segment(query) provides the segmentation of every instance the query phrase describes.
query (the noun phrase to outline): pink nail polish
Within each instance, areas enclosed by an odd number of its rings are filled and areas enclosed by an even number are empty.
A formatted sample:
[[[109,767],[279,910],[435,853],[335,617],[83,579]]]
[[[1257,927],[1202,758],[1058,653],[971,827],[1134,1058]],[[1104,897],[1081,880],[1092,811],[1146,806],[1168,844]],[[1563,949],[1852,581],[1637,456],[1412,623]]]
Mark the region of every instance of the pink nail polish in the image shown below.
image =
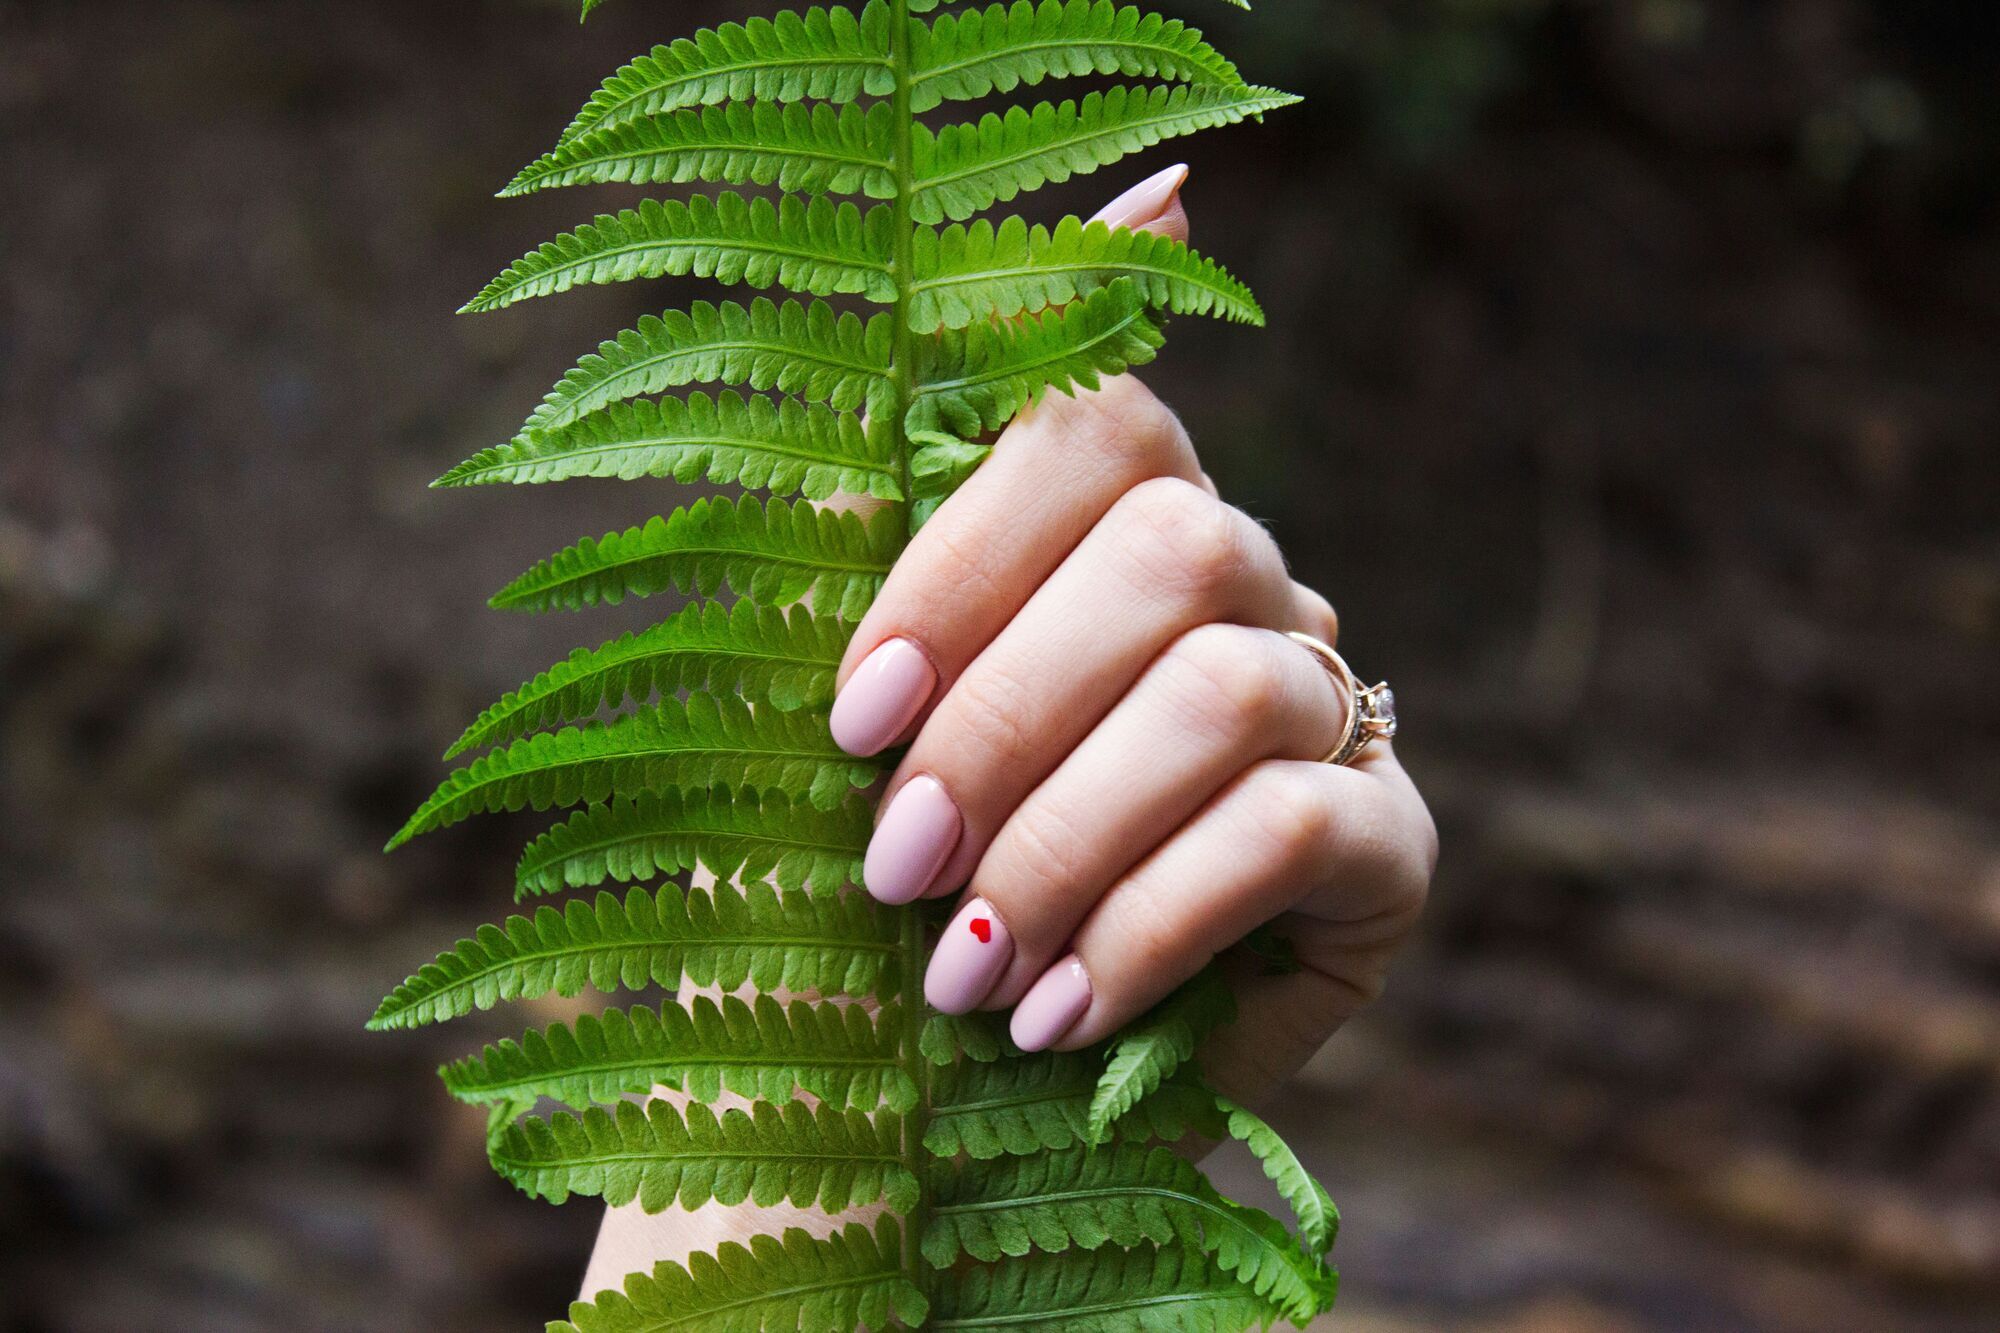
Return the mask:
[[[835,742],[846,752],[861,756],[876,754],[895,741],[911,722],[936,687],[937,673],[925,654],[909,639],[893,638],[879,645],[862,661],[834,702],[828,722]]]
[[[1189,174],[1189,168],[1184,164],[1178,164],[1157,173],[1127,190],[1097,212],[1091,220],[1104,222],[1114,228],[1122,227],[1135,228],[1158,217],[1167,207]]]
[[[946,1014],[964,1014],[978,1007],[986,998],[1012,958],[1014,951],[1010,933],[984,900],[975,898],[964,905],[940,938],[925,976],[925,998],[932,1007]]]
[[[924,893],[950,856],[962,832],[962,816],[939,781],[926,775],[913,778],[896,793],[873,834],[864,859],[864,882],[869,892],[881,902],[900,905],[912,901]]]
[[[1025,1052],[1034,1052],[1048,1048],[1068,1033],[1088,1009],[1092,999],[1091,985],[1080,959],[1072,953],[1053,965],[1029,991],[1016,1007],[1010,1026],[1013,1041]]]

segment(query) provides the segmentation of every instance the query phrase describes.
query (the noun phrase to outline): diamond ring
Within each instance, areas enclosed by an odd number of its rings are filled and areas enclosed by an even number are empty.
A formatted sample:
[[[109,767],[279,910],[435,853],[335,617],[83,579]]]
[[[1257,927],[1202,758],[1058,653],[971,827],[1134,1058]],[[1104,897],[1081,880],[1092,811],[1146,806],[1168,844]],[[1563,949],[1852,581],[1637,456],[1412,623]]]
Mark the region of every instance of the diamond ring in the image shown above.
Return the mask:
[[[1312,653],[1327,671],[1348,702],[1342,734],[1335,746],[1325,757],[1324,762],[1339,765],[1351,764],[1375,739],[1389,740],[1398,730],[1394,693],[1386,681],[1365,687],[1332,647],[1309,635],[1294,631],[1286,635]]]

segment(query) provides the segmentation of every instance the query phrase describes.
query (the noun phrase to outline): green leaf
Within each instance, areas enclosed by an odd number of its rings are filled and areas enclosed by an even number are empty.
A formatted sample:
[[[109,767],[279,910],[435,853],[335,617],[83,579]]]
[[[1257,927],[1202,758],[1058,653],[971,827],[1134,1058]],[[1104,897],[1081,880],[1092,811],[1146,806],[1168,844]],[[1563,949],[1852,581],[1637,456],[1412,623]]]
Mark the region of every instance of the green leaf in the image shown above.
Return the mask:
[[[938,432],[906,431],[914,448],[911,453],[911,527],[913,532],[921,528],[944,502],[980,467],[992,451],[992,446],[970,443]]]
[[[794,1000],[789,1006],[760,994],[753,1005],[731,995],[717,1002],[697,996],[689,1010],[669,1003],[656,1011],[642,1006],[580,1017],[573,1027],[559,1023],[495,1045],[439,1071],[449,1092],[474,1105],[546,1097],[577,1107],[670,1086],[703,1103],[714,1103],[725,1089],[750,1099],[780,1102],[803,1090],[831,1106],[869,1110],[884,1102],[893,1110],[906,1113],[916,1102],[917,1088],[897,1062],[898,1009],[892,1004],[873,1022],[861,1006]]]
[[[1143,1246],[1129,1251],[1029,1256],[966,1272],[956,1282],[940,1284],[927,1331],[1002,1329],[1009,1333],[1234,1333],[1267,1325],[1276,1312],[1200,1251],[1178,1246],[1155,1248]]]
[[[1272,1128],[1253,1113],[1224,1098],[1217,1097],[1217,1107],[1225,1114],[1229,1135],[1247,1145],[1299,1220],[1302,1238],[1314,1254],[1323,1254],[1331,1248],[1339,1230],[1339,1212],[1323,1187],[1313,1178],[1292,1150]]]
[[[1240,87],[1242,82],[1234,66],[1183,22],[1108,0],[1017,0],[939,18],[928,27],[912,27],[912,109],[921,113],[946,100],[970,100],[1055,78],[1093,74],[1135,76],[1225,87]]]
[[[733,990],[750,981],[759,988],[855,995],[890,994],[896,987],[897,922],[862,896],[780,898],[769,886],[696,892],[665,884],[656,892],[635,888],[622,900],[606,891],[592,903],[574,899],[561,911],[545,905],[532,916],[512,916],[501,926],[486,925],[420,970],[383,1000],[368,1026],[373,1030],[410,1028],[491,1008],[502,1002],[548,994],[574,996],[587,985],[605,992],[687,984]]]
[[[892,163],[892,107],[882,102],[867,110],[851,103],[846,106],[733,102],[726,105],[684,109],[589,130],[564,140],[557,148],[520,171],[500,194],[513,197],[545,189],[589,183],[661,184],[693,181],[768,186],[804,193],[862,194],[880,199],[896,194]]]
[[[568,1320],[549,1324],[549,1333],[772,1333],[850,1333],[858,1327],[881,1329],[893,1316],[909,1327],[922,1326],[930,1307],[927,1299],[901,1268],[901,1229],[894,1217],[883,1215],[871,1229],[855,1222],[821,1240],[800,1228],[787,1228],[782,1241],[767,1235],[754,1236],[747,1246],[724,1241],[713,1256],[697,1251],[684,1266],[668,1261],[624,1279],[623,1289],[599,1292],[592,1301],[572,1303]]]
[[[1105,1069],[1092,1096],[1089,1117],[1089,1137],[1101,1143],[1112,1125],[1192,1057],[1200,1043],[1218,1026],[1234,1021],[1236,1011],[1233,993],[1216,969],[1210,966],[1113,1039]]]
[[[933,1065],[952,1065],[962,1058],[989,1063],[1006,1055],[1017,1058],[1021,1053],[1013,1044],[1000,1017],[990,1012],[975,1011],[960,1015],[931,1012],[926,1018],[919,1037],[919,1053]]]
[[[892,317],[879,313],[865,323],[853,313],[838,313],[824,301],[775,303],[760,296],[749,304],[693,302],[687,311],[647,317],[585,358],[551,391],[521,429],[523,435],[560,429],[614,403],[693,383],[714,382],[795,394],[808,401],[825,401],[838,410],[856,410],[888,376],[893,334]]]
[[[1096,1052],[1046,1054],[959,1064],[938,1070],[932,1077],[933,1105],[923,1144],[935,1156],[952,1157],[962,1153],[979,1160],[1087,1145],[1087,1108],[1101,1062]],[[1222,1128],[1210,1095],[1196,1083],[1170,1081],[1121,1119],[1114,1132],[1124,1139],[1175,1141],[1192,1131],[1218,1137]]]
[[[979,323],[927,340],[920,355],[917,393],[905,423],[912,433],[942,430],[967,438],[1002,428],[1046,390],[1098,389],[1101,378],[1151,361],[1165,339],[1130,281],[1122,279],[1062,309],[1001,323]]]
[[[809,98],[844,104],[860,95],[887,96],[895,86],[890,61],[890,8],[881,0],[871,0],[858,15],[846,8],[787,11],[698,31],[691,37],[660,46],[620,68],[590,100],[561,137],[565,143],[595,128],[621,124],[684,107],[716,104],[729,99],[787,103]]]
[[[803,606],[784,611],[743,601],[728,607],[715,603],[694,603],[647,629],[628,633],[595,649],[579,649],[483,711],[445,754],[446,759],[548,727],[586,719],[607,707],[615,709],[688,690],[741,695],[748,701],[787,711],[832,703],[834,676],[852,627],[833,616],[814,616]]]
[[[726,581],[739,595],[761,605],[785,607],[811,594],[815,610],[858,622],[879,589],[897,553],[898,526],[887,510],[865,524],[855,514],[788,502],[705,498],[646,524],[569,547],[527,571],[490,599],[495,608],[524,610],[575,609],[673,590],[712,598]]]
[[[738,483],[744,487],[823,500],[840,490],[892,500],[902,499],[891,438],[886,431],[864,432],[859,416],[788,398],[777,400],[725,391],[714,399],[698,391],[679,399],[614,404],[561,429],[530,433],[483,451],[445,473],[434,485],[444,487],[509,483],[543,483],[580,477],[667,478],[683,482]]]
[[[854,759],[832,742],[823,712],[811,711],[754,713],[740,698],[694,694],[685,703],[671,698],[611,721],[535,735],[479,757],[450,775],[387,845],[390,851],[414,837],[478,814],[602,803],[612,796],[715,786],[776,788],[830,810],[851,787],[865,786],[880,773],[875,761]]]
[[[1219,1266],[1301,1325],[1319,1312],[1324,1266],[1302,1253],[1288,1232],[1265,1213],[1226,1201],[1193,1164],[1169,1149],[1126,1144],[1100,1152],[1078,1149],[935,1169],[922,1251],[934,1267],[949,1267],[962,1256],[985,1262],[1041,1251],[1049,1253],[1175,1242],[1213,1254]]]
[[[965,326],[988,317],[1006,318],[1073,300],[1123,277],[1132,279],[1147,304],[1186,314],[1214,314],[1231,320],[1262,324],[1262,313],[1246,288],[1216,264],[1166,236],[1111,228],[1098,221],[1087,224],[1072,215],[1052,230],[1011,216],[996,227],[986,220],[937,230],[919,227],[912,240],[916,280],[908,314],[909,326],[918,333]]]
[[[612,1111],[593,1106],[580,1114],[526,1119],[510,1127],[490,1149],[494,1168],[524,1192],[560,1204],[573,1195],[598,1196],[614,1207],[637,1201],[645,1213],[658,1213],[675,1204],[693,1210],[712,1200],[729,1207],[747,1200],[762,1208],[784,1202],[836,1212],[882,1199],[900,1213],[913,1205],[919,1189],[900,1154],[901,1117],[886,1111],[875,1116],[789,1102],[781,1108],[765,1101],[718,1117],[704,1105],[691,1104],[684,1113],[656,1099],[643,1107],[627,1100]]]
[[[579,286],[685,274],[760,288],[776,285],[815,295],[853,292],[884,303],[895,299],[895,285],[891,276],[891,211],[879,205],[864,215],[854,203],[786,195],[777,202],[725,192],[682,201],[645,200],[638,208],[600,216],[516,261],[462,308],[466,313],[497,309],[525,299],[558,293]]]
[[[1087,94],[1082,100],[1009,108],[1004,116],[989,113],[976,123],[947,126],[935,134],[919,128],[912,148],[917,187],[910,211],[918,222],[967,219],[993,204],[1079,174],[1087,174],[1160,141],[1251,118],[1295,103],[1300,99],[1268,88],[1184,87],[1119,88]]]
[[[720,881],[747,884],[769,878],[782,890],[830,893],[861,880],[863,854],[873,829],[872,804],[857,794],[824,812],[777,791],[758,793],[721,790],[648,793],[583,810],[536,839],[526,850],[517,868],[517,898],[597,885],[608,879],[630,883],[704,866]]]

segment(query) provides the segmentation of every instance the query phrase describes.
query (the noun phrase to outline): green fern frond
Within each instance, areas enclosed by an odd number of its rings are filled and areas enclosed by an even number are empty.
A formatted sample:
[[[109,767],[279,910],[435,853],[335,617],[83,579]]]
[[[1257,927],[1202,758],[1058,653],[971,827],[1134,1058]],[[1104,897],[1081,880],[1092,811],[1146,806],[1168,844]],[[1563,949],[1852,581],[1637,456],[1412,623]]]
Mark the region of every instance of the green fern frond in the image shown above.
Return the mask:
[[[613,1009],[526,1034],[520,1041],[505,1040],[439,1071],[448,1091],[474,1105],[548,1097],[576,1108],[666,1086],[709,1104],[725,1090],[750,1098],[782,1103],[801,1090],[836,1108],[909,1110],[918,1098],[916,1085],[899,1065],[896,1037],[901,1012],[892,1003],[873,1021],[861,1006],[796,1000],[787,1006],[764,994],[752,1004],[728,995],[720,1003],[698,996],[689,1007]]]
[[[1216,969],[1209,967],[1112,1040],[1107,1064],[1090,1101],[1089,1132],[1092,1141],[1102,1141],[1112,1125],[1192,1057],[1200,1043],[1217,1027],[1235,1021],[1235,997]]]
[[[1182,314],[1215,314],[1234,321],[1262,324],[1263,314],[1245,287],[1216,264],[1162,234],[1108,228],[1104,223],[1065,218],[1054,230],[1010,216],[996,227],[987,220],[936,230],[919,226],[912,237],[915,273],[907,309],[909,327],[923,334],[992,317],[1005,318],[1067,302],[1123,278],[1130,278],[1149,303]]]
[[[1333,1244],[1339,1228],[1339,1212],[1323,1187],[1312,1177],[1289,1146],[1269,1125],[1247,1110],[1223,1098],[1217,1098],[1218,1108],[1224,1113],[1230,1136],[1246,1144],[1296,1215],[1305,1241],[1315,1255],[1324,1254]]]
[[[829,996],[892,993],[899,975],[896,926],[857,897],[779,896],[766,885],[698,892],[668,885],[654,892],[635,887],[622,900],[605,891],[592,903],[574,899],[561,911],[545,905],[532,916],[512,916],[501,926],[486,925],[413,975],[381,1002],[368,1027],[375,1030],[409,1028],[490,1008],[501,1002],[549,994],[575,996],[587,985],[604,992],[686,984],[733,990],[750,980],[761,990],[815,991]]]
[[[1183,22],[1109,0],[1018,0],[946,16],[912,30],[911,109],[924,112],[947,100],[970,100],[1055,78],[1093,74],[1156,78],[1217,87],[1239,87],[1243,82],[1232,64]]]
[[[784,611],[743,601],[727,607],[714,603],[697,603],[644,630],[628,633],[595,649],[579,649],[486,709],[444,754],[447,761],[473,749],[503,743],[533,731],[589,718],[600,710],[690,690],[737,696],[784,711],[831,704],[834,674],[852,627],[833,616],[815,616],[800,606]]]
[[[916,135],[913,152],[918,187],[911,201],[911,214],[918,222],[961,221],[1024,192],[1091,172],[1162,140],[1248,119],[1297,102],[1298,98],[1266,88],[1185,87],[1119,88],[1089,94],[1079,102],[1041,103],[1033,108],[1011,107],[1004,116],[989,113],[978,122],[945,127],[934,138],[926,131]]]
[[[1193,28],[1118,0],[1004,0],[930,17],[946,0],[871,0],[720,24],[620,67],[507,195],[591,183],[712,183],[716,191],[602,214],[511,264],[465,307],[485,311],[588,284],[684,275],[791,293],[650,315],[576,363],[509,439],[440,476],[441,487],[598,477],[704,483],[771,495],[706,497],[651,522],[557,551],[493,596],[497,608],[576,609],[673,591],[699,603],[550,667],[481,713],[446,757],[474,752],[411,817],[390,845],[484,811],[578,807],[531,842],[515,870],[516,897],[597,889],[479,929],[390,992],[369,1025],[402,1029],[542,996],[714,988],[659,1005],[602,1007],[488,1046],[440,1071],[453,1094],[485,1109],[492,1163],[526,1192],[559,1201],[578,1193],[644,1206],[793,1202],[833,1211],[880,1201],[906,1216],[816,1239],[798,1229],[661,1265],[570,1307],[569,1333],[847,1333],[859,1327],[1229,1333],[1331,1304],[1332,1205],[1266,1125],[1206,1089],[1192,1060],[1230,1001],[1213,976],[1171,997],[1124,1036],[1083,1052],[1023,1055],[996,1014],[935,1015],[904,993],[947,909],[881,906],[857,887],[874,817],[866,787],[889,761],[847,756],[828,731],[833,681],[851,636],[913,532],[984,462],[995,434],[1049,391],[1077,392],[1153,359],[1170,312],[1262,322],[1249,291],[1215,262],[1166,237],[1067,218],[1051,227],[973,214],[1175,136],[1262,115],[1294,99],[1251,84]],[[1276,1219],[1227,1201],[1187,1161],[1153,1145],[1233,1133],[1247,1141],[1299,1215],[1306,1249]],[[1092,75],[1140,82],[931,129],[918,117],[943,106]],[[864,522],[841,499],[864,494],[886,503]],[[718,886],[697,891],[662,879],[699,869]],[[884,306],[872,315],[836,311],[833,295]],[[748,1110],[710,1111],[724,1093],[748,1099]],[[533,1114],[550,1099],[580,1113]]]
[[[888,380],[892,352],[893,320],[883,313],[864,322],[852,313],[838,313],[824,301],[776,303],[760,296],[749,304],[693,302],[687,311],[647,317],[585,358],[561,380],[523,425],[520,435],[556,431],[615,403],[694,383],[718,383],[793,394],[809,402],[825,401],[838,410],[854,410]]]
[[[723,786],[774,789],[809,798],[819,809],[832,809],[851,787],[864,786],[880,773],[876,762],[852,758],[832,741],[823,714],[812,711],[754,713],[740,698],[692,694],[685,703],[671,698],[611,721],[534,735],[487,754],[451,774],[387,845],[392,850],[414,837],[478,814],[602,803],[616,793]]]
[[[898,1213],[908,1211],[920,1191],[900,1152],[901,1119],[894,1113],[809,1109],[801,1102],[757,1102],[750,1111],[730,1110],[719,1117],[697,1102],[682,1112],[660,1099],[643,1107],[622,1101],[612,1110],[592,1106],[580,1114],[525,1119],[508,1128],[490,1148],[494,1168],[524,1192],[559,1204],[572,1195],[599,1196],[614,1207],[637,1201],[645,1212],[656,1213],[676,1204],[692,1210],[707,1203],[815,1206],[834,1213],[880,1200]]]
[[[948,1267],[964,1256],[986,1263],[1039,1250],[1048,1253],[1176,1242],[1211,1253],[1222,1268],[1301,1325],[1320,1310],[1321,1269],[1271,1217],[1223,1199],[1193,1164],[1169,1149],[1128,1144],[1101,1151],[1078,1149],[936,1168],[921,1248],[934,1267]]]
[[[526,435],[481,452],[441,476],[434,486],[542,483],[581,477],[667,478],[682,482],[706,481],[822,500],[841,490],[892,500],[902,499],[891,437],[886,431],[865,432],[858,416],[787,398],[778,401],[726,391],[714,398],[696,391],[683,398],[615,404],[562,429]]]
[[[651,1272],[628,1275],[621,1290],[606,1291],[571,1305],[568,1320],[550,1323],[548,1333],[664,1333],[669,1330],[709,1333],[848,1333],[857,1328],[882,1329],[892,1317],[913,1328],[922,1326],[930,1309],[928,1299],[901,1269],[902,1233],[896,1218],[884,1215],[872,1230],[854,1222],[822,1240],[799,1228],[787,1228],[782,1240],[767,1235],[753,1237],[747,1246],[725,1241],[713,1256],[694,1252],[685,1266],[663,1260]]]
[[[463,307],[464,312],[487,311],[584,285],[688,274],[758,288],[779,284],[810,295],[857,294],[885,303],[893,300],[891,210],[881,205],[864,214],[854,203],[786,195],[776,202],[727,192],[680,201],[645,200],[638,208],[600,216],[516,261]]]
[[[1266,1327],[1278,1313],[1200,1251],[1179,1246],[1141,1247],[1122,1252],[1034,1255],[967,1272],[959,1282],[941,1288],[925,1328],[932,1330],[1004,1330],[1008,1333],[1239,1333],[1250,1327]]]
[[[862,860],[873,826],[871,807],[856,794],[827,811],[790,799],[782,791],[740,792],[724,788],[710,791],[648,793],[583,810],[530,843],[516,870],[516,898],[598,885],[609,879],[624,883],[674,874],[701,864],[720,880],[748,884],[769,878],[780,890],[830,893],[861,880]]]
[[[1088,1144],[1088,1107],[1102,1057],[1080,1052],[1025,1056],[951,1066],[933,1075],[931,1109],[923,1145],[935,1156],[947,1158],[963,1154],[979,1160],[1052,1151]],[[1193,1082],[1168,1082],[1134,1107],[1115,1129],[1118,1135],[1135,1140],[1177,1141],[1191,1131],[1211,1136],[1220,1133],[1220,1118],[1214,1112],[1212,1095]]]
[[[886,102],[865,110],[851,103],[839,108],[826,103],[733,102],[725,105],[691,108],[591,130],[569,139],[524,169],[500,193],[511,197],[546,189],[590,183],[656,184],[695,181],[740,185],[768,185],[808,194],[835,193],[887,198],[895,194],[890,145],[893,115]]]
[[[883,0],[870,0],[858,15],[844,7],[787,11],[698,31],[693,36],[662,45],[622,67],[592,97],[561,137],[565,143],[593,129],[626,123],[684,107],[718,104],[731,99],[786,103],[810,98],[844,103],[860,95],[885,96],[895,88],[890,39],[891,10]]]
[[[911,432],[946,431],[967,438],[1000,428],[1047,390],[1097,389],[1101,378],[1150,362],[1165,339],[1130,281],[1122,279],[1062,309],[1003,323],[980,323],[941,334],[920,366],[920,386],[905,424]]]
[[[725,583],[757,604],[783,608],[811,595],[815,609],[857,622],[880,588],[894,559],[897,534],[894,511],[886,511],[865,524],[853,514],[788,502],[705,498],[641,526],[583,541],[537,564],[489,599],[494,608],[522,610],[575,609],[673,590],[712,598]]]

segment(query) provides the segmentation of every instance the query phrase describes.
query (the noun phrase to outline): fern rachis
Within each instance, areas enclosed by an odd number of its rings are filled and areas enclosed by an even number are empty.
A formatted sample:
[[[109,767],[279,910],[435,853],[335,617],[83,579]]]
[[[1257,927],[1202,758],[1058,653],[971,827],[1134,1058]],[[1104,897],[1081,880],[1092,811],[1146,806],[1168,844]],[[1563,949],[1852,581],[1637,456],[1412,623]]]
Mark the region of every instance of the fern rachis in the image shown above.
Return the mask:
[[[446,471],[437,485],[535,484],[584,477],[676,479],[765,493],[712,497],[550,556],[494,595],[497,608],[575,610],[673,591],[696,598],[685,610],[550,667],[474,719],[446,757],[467,756],[390,845],[486,810],[570,809],[522,855],[515,893],[547,900],[450,948],[384,999],[370,1026],[408,1028],[542,995],[663,991],[662,1004],[618,1004],[490,1046],[440,1071],[451,1094],[488,1110],[492,1164],[526,1192],[557,1201],[583,1193],[648,1209],[787,1200],[836,1212],[880,1201],[890,1215],[816,1239],[797,1229],[659,1266],[572,1308],[566,1328],[584,1330],[908,1327],[1221,1330],[1313,1316],[1332,1302],[1333,1205],[1268,1126],[1205,1088],[1192,1060],[1207,1032],[1233,1015],[1227,987],[1207,973],[1105,1048],[1024,1057],[988,1019],[927,1013],[913,990],[939,919],[935,906],[884,907],[857,889],[878,763],[841,752],[826,730],[833,677],[847,638],[913,530],[981,463],[989,434],[1042,394],[1088,388],[1156,355],[1164,312],[1262,319],[1244,286],[1173,239],[1065,218],[1050,227],[983,211],[1173,136],[1259,116],[1293,99],[1253,85],[1186,24],[1113,0],[1027,0],[935,13],[939,0],[870,0],[730,23],[657,48],[620,69],[506,194],[601,182],[733,186],[605,213],[516,261],[466,305],[484,312],[585,284],[688,275],[794,295],[694,304],[644,320],[580,360],[509,439]],[[1161,1146],[1197,1132],[1247,1143],[1297,1213],[1299,1230],[1222,1197],[1194,1166]],[[1090,75],[1140,80],[939,125],[919,118],[954,104]],[[868,520],[822,505],[838,492],[884,502]],[[631,1100],[664,1086],[685,1094],[687,1107]],[[716,883],[692,888],[669,878],[699,867]],[[750,1099],[749,1110],[710,1111],[724,1092]],[[725,998],[675,999],[684,987],[717,987]]]

